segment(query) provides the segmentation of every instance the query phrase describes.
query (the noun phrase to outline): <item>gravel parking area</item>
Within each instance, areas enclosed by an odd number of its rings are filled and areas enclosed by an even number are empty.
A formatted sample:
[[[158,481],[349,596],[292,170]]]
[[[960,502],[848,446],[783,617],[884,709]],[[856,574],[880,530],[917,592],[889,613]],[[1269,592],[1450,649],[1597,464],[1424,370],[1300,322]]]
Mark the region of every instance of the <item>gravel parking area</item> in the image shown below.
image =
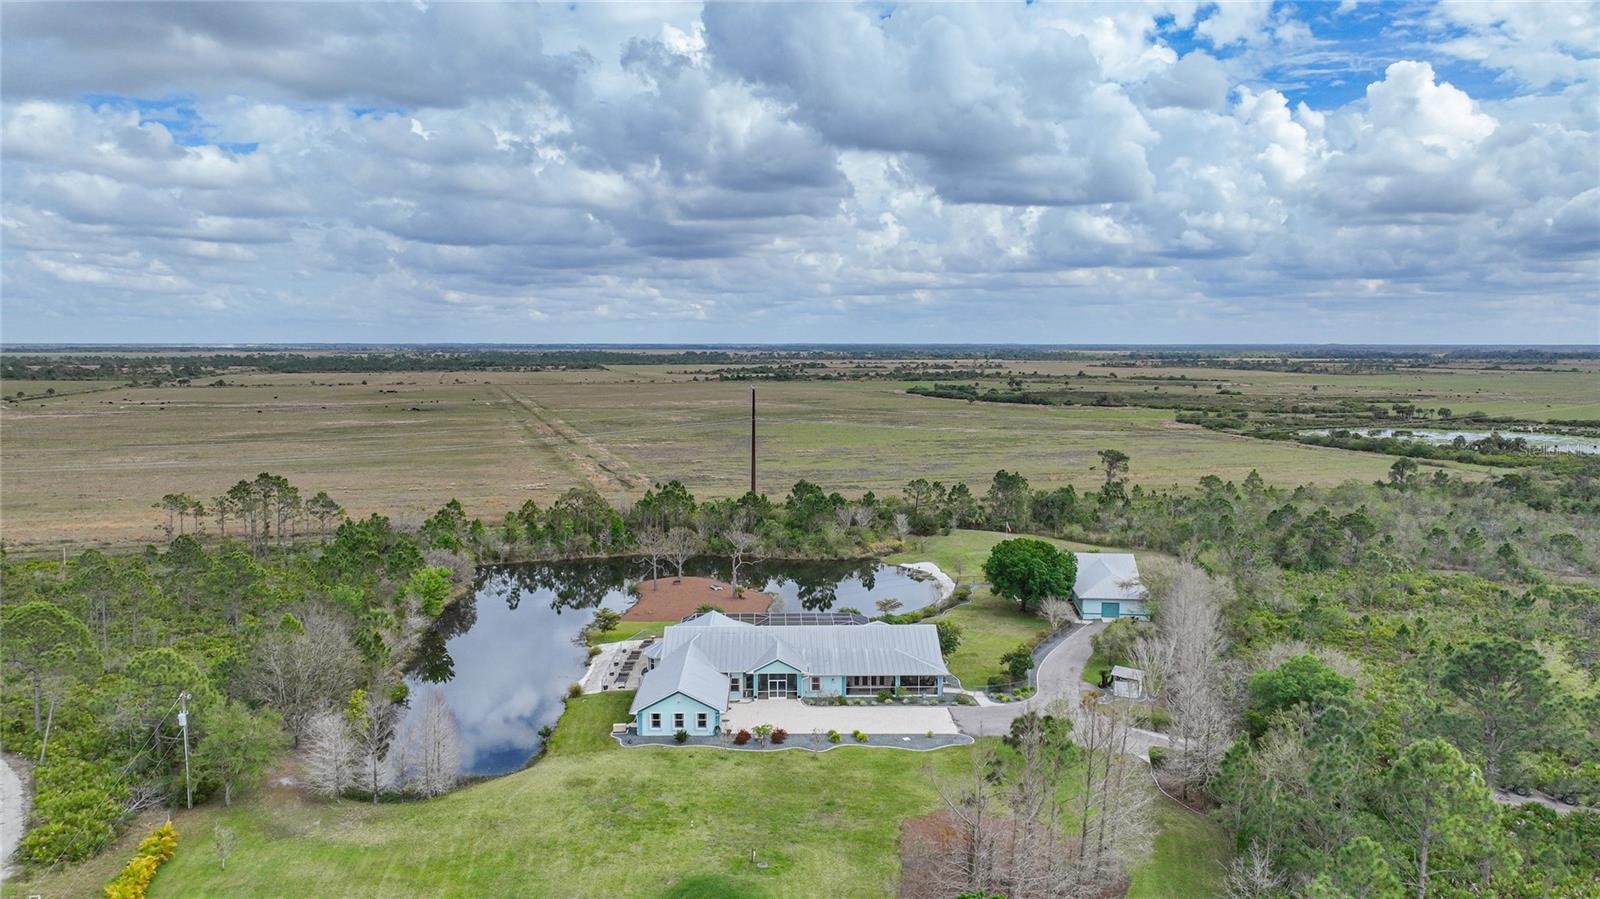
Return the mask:
[[[955,734],[959,731],[947,707],[878,705],[872,706],[808,706],[797,700],[770,699],[733,704],[723,718],[725,725],[735,731],[766,723],[783,728],[796,737],[830,729],[846,734],[859,730],[869,734]]]

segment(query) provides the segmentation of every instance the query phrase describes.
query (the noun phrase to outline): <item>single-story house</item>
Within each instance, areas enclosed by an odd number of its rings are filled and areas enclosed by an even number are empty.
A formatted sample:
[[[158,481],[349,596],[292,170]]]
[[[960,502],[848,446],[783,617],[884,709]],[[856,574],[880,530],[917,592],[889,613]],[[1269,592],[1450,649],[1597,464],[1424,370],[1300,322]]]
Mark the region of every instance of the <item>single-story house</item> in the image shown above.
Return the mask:
[[[1150,619],[1146,592],[1139,579],[1139,573],[1134,555],[1125,553],[1075,553],[1077,560],[1077,573],[1071,601],[1080,618],[1086,621],[1132,618]]]
[[[860,625],[761,626],[735,620],[711,611],[684,623],[666,627],[663,637],[645,651],[649,665],[630,708],[639,736],[672,735],[681,729],[692,735],[714,735],[720,731],[722,716],[732,702],[758,699],[841,696],[873,696],[885,690],[920,696],[942,696],[945,679],[951,677],[943,660],[934,624],[891,625],[879,622]]]

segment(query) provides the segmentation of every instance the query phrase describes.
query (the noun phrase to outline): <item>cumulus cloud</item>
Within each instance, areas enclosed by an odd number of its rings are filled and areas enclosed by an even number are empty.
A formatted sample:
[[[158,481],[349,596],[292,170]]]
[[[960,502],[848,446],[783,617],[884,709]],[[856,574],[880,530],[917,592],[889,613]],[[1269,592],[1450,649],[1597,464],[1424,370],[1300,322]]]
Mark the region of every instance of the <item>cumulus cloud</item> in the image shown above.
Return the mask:
[[[11,339],[970,340],[1569,339],[1598,329],[1594,290],[1600,241],[1592,7],[1447,3],[1402,23],[1416,38],[1366,70],[1374,49],[1344,55],[1332,17],[1265,3],[1212,5],[1178,1],[1143,4],[850,6],[817,4],[580,6],[211,4],[12,5],[0,41],[3,318]],[[1499,86],[1486,95],[1451,75],[1464,62],[1490,72]],[[1502,324],[1508,297],[1536,310]],[[1375,307],[1396,324],[1373,333]],[[1408,15],[1379,6],[1350,15]]]

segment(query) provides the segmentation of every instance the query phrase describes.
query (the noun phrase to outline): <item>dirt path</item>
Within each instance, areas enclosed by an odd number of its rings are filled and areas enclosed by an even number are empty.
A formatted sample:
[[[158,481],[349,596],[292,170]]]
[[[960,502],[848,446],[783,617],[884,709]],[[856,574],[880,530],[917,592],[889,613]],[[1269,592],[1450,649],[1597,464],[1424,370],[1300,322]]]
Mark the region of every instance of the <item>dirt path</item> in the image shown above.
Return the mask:
[[[603,493],[624,492],[648,487],[649,479],[632,471],[629,465],[616,457],[608,450],[537,403],[497,385],[496,390],[510,402],[519,407],[530,416],[524,423],[539,442],[552,448],[568,462],[578,474]]]
[[[29,810],[29,798],[23,787],[23,780],[9,758],[0,755],[0,882],[10,874],[10,860],[22,837]]]
[[[682,578],[668,576],[655,580],[640,581],[637,602],[622,615],[623,621],[665,621],[676,622],[693,613],[703,604],[713,605],[726,612],[763,613],[769,611],[773,601],[772,597],[760,591],[746,590],[737,595],[731,585],[710,578],[686,576]]]

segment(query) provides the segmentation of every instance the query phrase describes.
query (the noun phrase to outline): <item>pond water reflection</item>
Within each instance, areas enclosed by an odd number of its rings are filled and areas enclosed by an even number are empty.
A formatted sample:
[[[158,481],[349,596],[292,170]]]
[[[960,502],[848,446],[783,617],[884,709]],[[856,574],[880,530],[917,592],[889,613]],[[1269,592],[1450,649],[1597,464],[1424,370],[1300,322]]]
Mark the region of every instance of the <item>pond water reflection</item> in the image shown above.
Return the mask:
[[[582,678],[588,653],[577,638],[597,607],[623,611],[633,602],[624,585],[641,578],[641,562],[629,559],[571,563],[514,565],[482,568],[473,594],[450,607],[425,638],[411,673],[412,709],[420,708],[426,691],[442,690],[460,728],[462,771],[471,774],[497,774],[519,769],[540,748],[540,729],[557,721],[568,685]],[[778,608],[789,611],[826,611],[852,607],[870,616],[876,614],[878,599],[897,598],[906,612],[937,600],[937,586],[894,566],[866,560],[841,562],[769,561],[742,567],[741,580],[748,584],[764,582],[763,589],[779,598]],[[727,564],[724,560],[695,559],[684,573],[727,579]]]

